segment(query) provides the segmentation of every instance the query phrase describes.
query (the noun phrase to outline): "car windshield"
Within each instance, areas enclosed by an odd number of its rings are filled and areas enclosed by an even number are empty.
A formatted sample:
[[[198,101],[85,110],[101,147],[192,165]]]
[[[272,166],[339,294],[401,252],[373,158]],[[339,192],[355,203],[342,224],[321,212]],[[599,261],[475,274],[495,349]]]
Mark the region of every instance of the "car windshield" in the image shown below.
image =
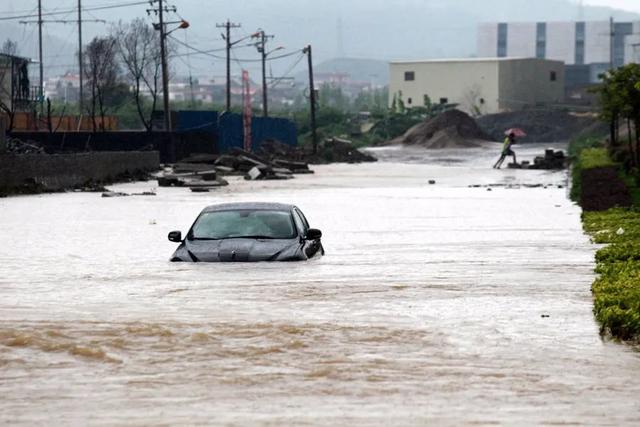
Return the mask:
[[[236,210],[230,211],[205,212],[201,215],[193,226],[190,238],[194,240],[215,240],[237,238],[289,239],[293,238],[297,235],[290,212],[283,211],[260,210]]]

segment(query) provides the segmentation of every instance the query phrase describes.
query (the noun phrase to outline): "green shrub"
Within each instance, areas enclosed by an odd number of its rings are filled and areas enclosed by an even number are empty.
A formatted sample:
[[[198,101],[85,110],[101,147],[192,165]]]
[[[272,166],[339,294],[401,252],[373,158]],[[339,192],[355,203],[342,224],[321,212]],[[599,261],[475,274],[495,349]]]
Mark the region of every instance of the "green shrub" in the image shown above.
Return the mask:
[[[594,297],[594,313],[601,326],[602,331],[609,333],[614,337],[624,340],[640,340],[640,211],[632,209],[622,209],[618,208],[602,212],[587,212],[583,214],[583,223],[585,231],[589,233],[596,243],[610,243],[610,245],[598,251],[596,255],[598,277],[592,286]]]

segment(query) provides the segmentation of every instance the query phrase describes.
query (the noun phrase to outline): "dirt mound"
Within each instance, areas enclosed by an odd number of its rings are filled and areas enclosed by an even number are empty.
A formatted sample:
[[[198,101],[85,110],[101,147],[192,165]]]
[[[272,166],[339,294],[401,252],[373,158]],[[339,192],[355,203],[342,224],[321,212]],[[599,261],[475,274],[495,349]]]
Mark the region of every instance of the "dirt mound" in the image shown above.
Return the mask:
[[[607,127],[593,115],[575,114],[565,111],[539,110],[525,110],[521,111],[488,115],[478,118],[477,124],[496,141],[502,141],[504,137],[504,130],[515,127],[523,129],[528,135],[517,140],[521,142],[564,142],[583,135],[607,134]]]
[[[616,207],[631,207],[632,201],[628,188],[618,175],[618,171],[612,167],[603,167],[601,168],[586,169],[582,171],[581,182],[581,187],[580,204],[585,211],[601,211]]]
[[[395,144],[418,145],[431,149],[444,148],[463,148],[476,147],[480,146],[483,140],[490,140],[490,138],[477,124],[474,119],[462,111],[456,110],[449,110],[433,118],[429,119],[412,127],[402,136],[392,141]]]

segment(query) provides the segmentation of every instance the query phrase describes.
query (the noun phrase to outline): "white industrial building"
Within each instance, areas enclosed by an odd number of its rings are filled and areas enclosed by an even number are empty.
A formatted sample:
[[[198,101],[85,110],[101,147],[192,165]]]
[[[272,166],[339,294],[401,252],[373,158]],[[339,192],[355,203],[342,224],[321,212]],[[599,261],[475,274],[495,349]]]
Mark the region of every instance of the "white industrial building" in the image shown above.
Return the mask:
[[[505,23],[487,23],[479,25],[477,37],[477,56],[482,57],[530,57],[562,61],[567,65],[567,81],[569,85],[594,83],[598,81],[598,75],[612,67],[617,67],[640,60],[640,22],[580,21],[578,22],[527,22]]]
[[[474,115],[520,110],[528,107],[562,103],[564,99],[564,66],[563,62],[532,58],[484,58],[390,62],[390,105],[400,97],[406,107],[424,106],[427,99],[432,103],[451,104],[459,104],[460,109]]]

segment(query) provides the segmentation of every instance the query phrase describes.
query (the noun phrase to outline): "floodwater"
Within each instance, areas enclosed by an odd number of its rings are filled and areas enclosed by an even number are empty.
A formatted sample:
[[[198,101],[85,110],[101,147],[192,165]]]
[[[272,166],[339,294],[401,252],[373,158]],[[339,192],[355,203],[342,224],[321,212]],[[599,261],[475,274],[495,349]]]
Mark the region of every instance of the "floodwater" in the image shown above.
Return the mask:
[[[378,150],[383,161],[376,164],[316,166],[316,174],[285,182],[249,182],[233,179],[231,186],[209,194],[195,194],[183,189],[158,189],[158,196],[103,199],[99,194],[73,193],[0,199],[0,424],[147,425],[473,425],[640,425],[640,354],[631,347],[601,340],[592,313],[591,285],[594,247],[580,229],[580,210],[567,199],[566,173],[491,169],[497,150],[467,150],[475,160],[467,160],[457,151]],[[306,263],[268,264],[172,264],[167,261],[176,245],[166,240],[168,230],[186,231],[201,208],[211,203],[254,200],[296,203],[314,226],[323,230],[326,257]],[[116,191],[147,191],[155,185],[151,182],[112,186]],[[544,147],[519,149],[519,154],[529,159]]]

